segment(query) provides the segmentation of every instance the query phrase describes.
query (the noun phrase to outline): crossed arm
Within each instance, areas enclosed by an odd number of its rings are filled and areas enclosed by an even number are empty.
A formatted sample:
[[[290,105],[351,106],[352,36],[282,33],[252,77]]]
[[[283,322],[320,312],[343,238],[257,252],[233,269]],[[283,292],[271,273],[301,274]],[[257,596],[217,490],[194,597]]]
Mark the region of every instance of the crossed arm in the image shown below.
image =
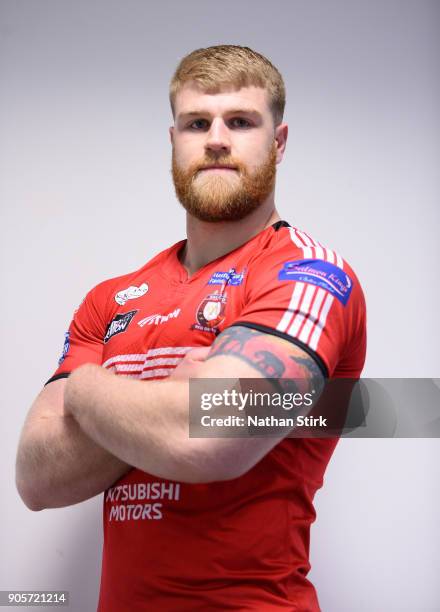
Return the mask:
[[[99,366],[87,364],[74,371],[64,385],[64,409],[51,416],[47,414],[42,426],[42,408],[33,415],[31,410],[24,428],[17,458],[17,485],[24,500],[33,510],[75,503],[105,490],[133,466],[159,477],[186,482],[209,482],[236,478],[250,469],[279,442],[279,438],[188,438],[189,378],[276,378],[303,379],[310,389],[320,387],[323,377],[314,360],[299,347],[283,339],[247,327],[235,326],[224,331],[208,350],[200,349],[190,352],[168,379],[148,383],[114,375]],[[45,492],[37,501],[38,478],[44,479]],[[38,415],[39,427],[34,426]],[[33,488],[28,484],[32,476]],[[49,387],[62,381],[54,381]]]

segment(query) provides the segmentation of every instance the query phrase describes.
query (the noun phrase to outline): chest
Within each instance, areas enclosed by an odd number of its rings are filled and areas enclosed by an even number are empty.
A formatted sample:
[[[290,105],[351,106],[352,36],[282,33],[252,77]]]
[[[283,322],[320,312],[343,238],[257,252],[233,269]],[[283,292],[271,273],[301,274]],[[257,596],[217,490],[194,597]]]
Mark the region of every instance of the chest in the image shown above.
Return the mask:
[[[118,288],[110,298],[111,302],[104,339],[103,358],[103,366],[115,368],[120,373],[135,374],[140,372],[140,363],[145,373],[145,361],[151,361],[151,367],[162,370],[177,365],[178,361],[192,348],[211,345],[218,334],[236,320],[244,306],[244,274],[235,272],[235,268],[231,268],[226,272],[214,270],[186,283],[173,282],[159,273],[148,275],[143,279],[138,279],[131,285]],[[167,375],[162,371],[158,375]]]

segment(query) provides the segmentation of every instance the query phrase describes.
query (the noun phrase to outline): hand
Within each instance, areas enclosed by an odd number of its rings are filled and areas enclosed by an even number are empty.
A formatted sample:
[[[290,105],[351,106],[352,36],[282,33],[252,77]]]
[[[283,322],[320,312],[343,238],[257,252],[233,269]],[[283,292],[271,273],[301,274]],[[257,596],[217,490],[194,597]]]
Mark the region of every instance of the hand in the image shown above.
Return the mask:
[[[167,380],[187,380],[191,378],[198,378],[200,375],[201,364],[203,364],[207,357],[210,351],[210,347],[199,347],[201,348],[196,348],[188,352],[184,358],[174,370]]]

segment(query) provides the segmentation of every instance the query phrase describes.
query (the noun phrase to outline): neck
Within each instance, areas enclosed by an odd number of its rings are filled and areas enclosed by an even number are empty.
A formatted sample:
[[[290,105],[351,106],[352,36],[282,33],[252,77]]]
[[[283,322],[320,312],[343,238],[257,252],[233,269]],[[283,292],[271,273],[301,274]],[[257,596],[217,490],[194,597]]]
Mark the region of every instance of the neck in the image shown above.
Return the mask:
[[[217,222],[216,223],[201,221],[187,213],[187,242],[180,260],[190,276],[205,265],[237,248],[280,219],[275,207],[273,196],[247,217],[239,221]]]

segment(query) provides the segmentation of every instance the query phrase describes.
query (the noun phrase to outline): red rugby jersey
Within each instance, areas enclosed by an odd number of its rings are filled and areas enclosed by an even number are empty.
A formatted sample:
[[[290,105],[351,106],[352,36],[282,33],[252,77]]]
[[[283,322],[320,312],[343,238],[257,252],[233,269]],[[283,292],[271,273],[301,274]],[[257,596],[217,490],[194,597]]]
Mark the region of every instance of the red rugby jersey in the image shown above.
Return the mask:
[[[337,439],[286,439],[282,441],[245,475],[228,482],[192,484],[167,481],[134,468],[105,492],[103,509],[104,541],[99,610],[103,612],[158,610],[171,611],[315,611],[320,609],[315,591],[308,579],[310,526],[315,518],[313,497],[322,484],[324,473]],[[178,258],[185,240],[162,252],[136,272],[102,282],[88,293],[72,320],[58,369],[50,380],[64,376],[83,363],[97,363],[117,374],[153,381],[167,376],[192,347],[210,346],[219,332],[232,325],[242,324],[287,338],[310,353],[327,376],[359,378],[364,362],[366,345],[364,296],[353,270],[339,255],[285,222],[277,222],[232,252],[209,263],[190,278]]]

